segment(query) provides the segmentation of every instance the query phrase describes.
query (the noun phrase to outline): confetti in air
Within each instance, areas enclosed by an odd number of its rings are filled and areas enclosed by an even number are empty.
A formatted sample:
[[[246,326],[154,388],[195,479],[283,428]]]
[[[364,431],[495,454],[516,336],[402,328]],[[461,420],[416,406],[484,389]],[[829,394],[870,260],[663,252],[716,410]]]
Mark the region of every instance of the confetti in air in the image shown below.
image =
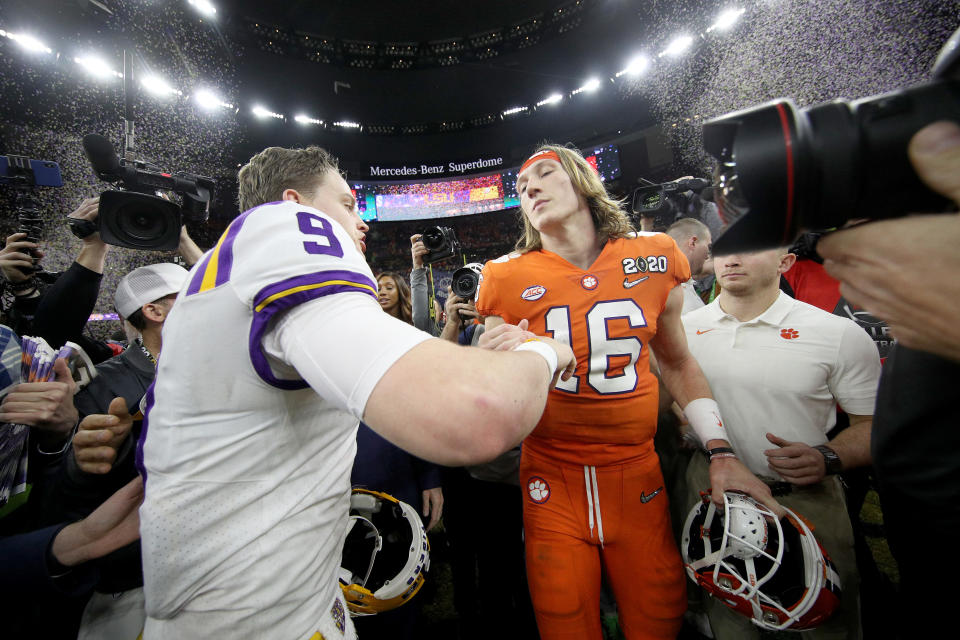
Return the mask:
[[[134,98],[137,156],[166,171],[187,171],[216,178],[218,184],[209,223],[189,231],[201,247],[210,247],[237,211],[235,205],[237,153],[248,142],[247,121],[236,116],[241,105],[247,110],[238,71],[248,53],[225,28],[230,16],[207,19],[187,4],[117,0],[109,3],[110,14],[91,9],[84,24],[60,25],[59,31],[41,34],[47,49],[25,54],[21,41],[0,36],[0,154],[17,154],[59,162],[65,186],[36,190],[42,216],[43,267],[55,271],[69,267],[81,245],[62,221],[86,197],[97,195],[106,185],[95,178],[79,141],[87,133],[105,134],[119,149],[123,138],[123,83],[115,77],[93,78],[79,71],[72,57],[88,51],[120,68],[121,42],[132,43],[136,79],[159,78]],[[617,28],[634,39],[623,47],[646,46],[645,55],[632,61],[608,59],[588,61],[608,70],[602,91],[591,92],[580,77],[568,89],[580,86],[595,99],[630,100],[640,97],[671,142],[675,174],[707,175],[711,166],[700,144],[700,124],[713,117],[779,97],[791,97],[802,107],[839,97],[856,99],[924,81],[942,43],[960,24],[960,0],[646,0],[642,2],[604,4],[598,11],[616,11],[625,18]],[[482,259],[507,252],[516,236],[514,212],[490,213],[482,228],[464,221],[453,222],[462,241]],[[409,269],[409,235],[422,231],[420,223],[392,223],[370,230],[368,258],[376,269]],[[113,313],[112,294],[120,277],[135,267],[171,259],[169,254],[111,247],[96,313]],[[515,106],[516,87],[504,86],[502,107],[506,122],[521,117],[556,117],[555,139],[569,139],[561,117],[571,100],[564,99],[533,115],[523,115],[531,109]],[[0,189],[0,231],[4,237],[15,231],[14,202],[9,190]],[[197,108],[200,90],[215,91],[217,102],[209,109]],[[6,13],[0,15],[0,30],[14,29]],[[290,126],[305,131],[304,118],[291,117]],[[670,48],[680,34],[691,38],[682,47]],[[116,322],[90,323],[113,330]]]

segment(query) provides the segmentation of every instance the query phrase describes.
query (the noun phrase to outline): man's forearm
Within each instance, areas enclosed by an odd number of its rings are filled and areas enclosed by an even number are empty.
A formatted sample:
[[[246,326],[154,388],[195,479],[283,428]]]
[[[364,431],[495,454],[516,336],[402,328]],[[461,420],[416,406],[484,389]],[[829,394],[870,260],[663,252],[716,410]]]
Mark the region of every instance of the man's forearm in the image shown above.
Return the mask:
[[[873,462],[870,450],[870,444],[872,424],[872,416],[854,416],[850,415],[851,422],[850,426],[842,431],[832,440],[826,444],[834,450],[841,461],[845,470],[869,465]]]
[[[713,398],[708,382],[695,358],[691,355],[678,362],[671,362],[665,359],[658,360],[661,378],[665,387],[676,402],[682,408],[697,398]]]
[[[177,252],[183,259],[187,266],[189,268],[196,264],[200,259],[204,253],[187,233],[184,226],[180,238],[180,243]]]
[[[81,249],[75,260],[76,263],[98,274],[104,273],[106,255],[108,251],[107,245],[101,243],[94,245],[84,245]]]

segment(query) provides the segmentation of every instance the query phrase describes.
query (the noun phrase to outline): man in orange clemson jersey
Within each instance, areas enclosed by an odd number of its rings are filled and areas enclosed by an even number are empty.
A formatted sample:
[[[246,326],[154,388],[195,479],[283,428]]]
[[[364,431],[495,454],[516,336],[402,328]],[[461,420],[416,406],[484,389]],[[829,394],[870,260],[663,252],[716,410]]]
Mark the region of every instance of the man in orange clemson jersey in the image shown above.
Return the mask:
[[[628,639],[677,637],[686,604],[682,563],[672,535],[661,470],[652,444],[657,422],[658,382],[649,367],[648,346],[655,350],[663,380],[707,448],[728,448],[720,413],[701,370],[689,352],[680,318],[683,297],[680,285],[691,277],[687,261],[673,240],[663,233],[635,233],[619,203],[610,198],[596,173],[578,152],[564,147],[544,145],[520,167],[517,186],[524,218],[524,233],[516,252],[487,263],[483,271],[476,308],[487,318],[481,347],[510,350],[540,334],[571,345],[577,357],[575,375],[551,391],[543,417],[523,446],[519,480],[525,489],[524,515],[528,579],[542,639],[601,639],[599,612],[601,561],[616,597],[621,628]],[[714,494],[719,498],[724,490],[743,490],[779,511],[768,489],[735,458],[719,456],[710,466]]]

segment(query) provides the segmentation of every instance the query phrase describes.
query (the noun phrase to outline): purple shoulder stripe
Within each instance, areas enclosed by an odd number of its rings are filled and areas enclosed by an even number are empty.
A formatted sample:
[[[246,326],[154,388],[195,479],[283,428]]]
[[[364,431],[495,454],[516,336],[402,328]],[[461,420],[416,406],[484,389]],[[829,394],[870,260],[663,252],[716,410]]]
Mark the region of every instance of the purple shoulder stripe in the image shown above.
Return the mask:
[[[213,254],[217,253],[215,288],[229,281],[233,262],[233,247],[237,236],[246,220],[252,213],[265,206],[279,204],[284,201],[274,201],[253,207],[236,217],[229,225],[227,229],[218,241],[216,251],[208,253],[201,264],[196,270],[185,295],[191,295],[199,292],[201,288]]]
[[[211,251],[205,255],[201,261],[196,267],[185,295],[189,296],[197,293],[200,289],[207,268],[213,252]]]
[[[288,390],[302,389],[308,386],[305,381],[280,379],[274,376],[262,348],[261,341],[272,318],[278,313],[314,299],[329,295],[346,292],[364,292],[376,298],[376,283],[368,277],[357,272],[341,270],[330,270],[296,276],[267,286],[260,290],[254,298],[253,305],[254,309],[248,344],[251,361],[258,375],[267,383],[278,388]]]

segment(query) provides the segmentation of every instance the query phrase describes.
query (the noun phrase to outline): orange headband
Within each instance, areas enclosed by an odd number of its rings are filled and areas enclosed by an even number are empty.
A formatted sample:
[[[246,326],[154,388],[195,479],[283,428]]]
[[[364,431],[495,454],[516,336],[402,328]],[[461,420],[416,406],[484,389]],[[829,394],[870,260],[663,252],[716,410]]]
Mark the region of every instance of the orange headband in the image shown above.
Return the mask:
[[[557,153],[550,150],[544,150],[534,154],[524,162],[519,171],[518,176],[531,165],[536,162],[545,159],[550,159],[560,163],[561,161]]]

